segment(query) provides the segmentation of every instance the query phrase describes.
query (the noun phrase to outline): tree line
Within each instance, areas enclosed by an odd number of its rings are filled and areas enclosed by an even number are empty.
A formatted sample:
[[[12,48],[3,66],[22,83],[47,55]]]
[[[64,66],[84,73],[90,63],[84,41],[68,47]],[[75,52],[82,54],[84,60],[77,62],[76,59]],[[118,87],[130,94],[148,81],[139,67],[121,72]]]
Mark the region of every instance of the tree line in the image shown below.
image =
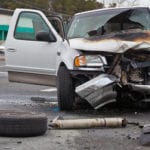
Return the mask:
[[[46,13],[55,13],[66,14],[71,16],[76,13],[79,12],[95,9],[99,9],[105,7],[106,1],[107,3],[107,7],[112,7],[121,6],[125,3],[129,6],[134,6],[137,4],[138,0],[115,0],[108,4],[108,1],[102,0],[102,2],[98,2],[97,0],[0,0],[0,8],[4,8],[13,10],[16,8],[28,8],[41,10],[45,12]]]
[[[18,8],[29,8],[38,9],[44,11],[48,13],[60,13],[64,14],[73,15],[75,13],[84,11],[89,10],[101,8],[105,7],[104,6],[103,4],[98,2],[95,0],[31,0],[0,0],[0,7],[3,8],[15,10],[13,9]]]

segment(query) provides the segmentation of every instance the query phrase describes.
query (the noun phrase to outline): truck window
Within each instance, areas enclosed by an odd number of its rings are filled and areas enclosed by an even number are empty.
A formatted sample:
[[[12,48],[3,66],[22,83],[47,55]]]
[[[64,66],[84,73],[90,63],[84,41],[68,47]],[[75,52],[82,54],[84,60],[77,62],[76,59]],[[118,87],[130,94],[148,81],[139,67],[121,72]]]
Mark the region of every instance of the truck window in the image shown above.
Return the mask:
[[[40,31],[42,31],[49,32],[49,28],[48,26],[39,14],[26,12],[24,12],[20,14],[16,27],[15,31],[14,36],[16,39],[25,40],[36,40],[36,34]]]
[[[150,21],[149,23],[150,18],[150,14],[149,9],[145,8],[122,8],[120,9],[110,9],[98,11],[93,11],[92,13],[88,13],[77,15],[74,17],[70,27],[67,35],[68,39],[77,38],[83,38],[91,36],[100,36],[105,34],[109,34],[119,32],[126,31],[132,29],[150,30]]]

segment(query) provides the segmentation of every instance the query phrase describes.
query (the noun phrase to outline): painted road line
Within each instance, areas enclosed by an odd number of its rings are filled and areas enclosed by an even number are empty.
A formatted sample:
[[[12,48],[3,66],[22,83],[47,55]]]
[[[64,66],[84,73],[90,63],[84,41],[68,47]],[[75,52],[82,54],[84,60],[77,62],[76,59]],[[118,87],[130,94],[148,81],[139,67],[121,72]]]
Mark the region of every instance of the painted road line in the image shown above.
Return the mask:
[[[49,88],[51,89],[46,89],[40,91],[42,92],[56,92],[58,90],[55,88]]]
[[[9,76],[8,75],[8,73],[6,72],[0,72],[0,76],[3,77]]]

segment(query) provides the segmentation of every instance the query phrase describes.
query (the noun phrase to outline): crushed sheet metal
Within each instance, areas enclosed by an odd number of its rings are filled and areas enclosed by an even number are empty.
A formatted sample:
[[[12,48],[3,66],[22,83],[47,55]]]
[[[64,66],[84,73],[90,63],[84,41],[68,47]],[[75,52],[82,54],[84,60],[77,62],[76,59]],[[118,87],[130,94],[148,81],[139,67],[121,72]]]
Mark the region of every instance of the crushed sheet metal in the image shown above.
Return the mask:
[[[97,51],[108,52],[119,53],[123,53],[128,50],[131,49],[139,50],[140,49],[148,49],[146,50],[150,51],[150,32],[148,31],[139,31],[139,32],[135,30],[134,32],[122,33],[109,34],[104,36],[103,35],[90,38],[79,38],[71,39],[69,40],[71,47],[75,49],[79,49],[87,51]]]
[[[145,124],[142,130],[142,134],[141,132],[140,139],[139,140],[141,145],[146,146],[150,146],[150,124],[147,124],[146,126]]]
[[[98,109],[104,105],[117,101],[115,99],[117,95],[115,91],[113,89],[113,85],[117,82],[117,78],[115,76],[104,74],[102,74],[96,77],[97,78],[92,79],[89,81],[75,88],[77,89],[75,90],[78,95],[84,99],[86,99],[91,105],[94,109]]]
[[[128,84],[133,88],[131,89],[138,91],[136,90],[146,92],[150,93],[150,85],[142,85],[132,84]]]
[[[63,129],[77,129],[94,128],[102,127],[111,128],[117,128],[126,127],[127,123],[127,120],[124,118],[102,118],[86,119],[82,119],[66,120],[61,120],[58,118],[59,119],[54,119],[52,123],[50,125],[51,127]]]

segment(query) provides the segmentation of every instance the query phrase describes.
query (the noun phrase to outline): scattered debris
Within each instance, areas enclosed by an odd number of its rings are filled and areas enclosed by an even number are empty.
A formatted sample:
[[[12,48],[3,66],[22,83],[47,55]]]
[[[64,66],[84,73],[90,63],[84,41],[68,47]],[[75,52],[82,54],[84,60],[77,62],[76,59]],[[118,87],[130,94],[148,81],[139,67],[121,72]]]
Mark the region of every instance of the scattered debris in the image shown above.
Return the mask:
[[[131,136],[129,135],[126,136],[128,137],[126,138],[131,139]]]
[[[123,118],[102,118],[86,119],[80,119],[68,120],[64,120],[60,119],[59,115],[58,117],[57,117],[51,122],[49,126],[54,127],[52,128],[68,129],[81,129],[88,128],[105,127],[115,128],[117,127],[121,128],[122,127],[126,127],[127,123],[127,120]]]
[[[134,135],[135,136],[128,134],[127,137],[127,139],[131,140],[135,140],[139,139],[139,137]]]
[[[17,144],[22,144],[22,141],[18,141]]]
[[[150,124],[146,125],[144,125],[140,138],[140,144],[144,146],[150,146]]]
[[[81,97],[89,102],[94,109],[98,109],[106,104],[111,103],[116,101],[116,97],[117,95],[115,91],[113,89],[113,85],[116,81],[117,83],[117,78],[114,76],[113,75],[101,74],[93,79],[81,85],[76,88],[76,93]],[[106,100],[107,98],[107,102]]]
[[[128,124],[138,126],[140,125],[139,122],[128,122]]]

